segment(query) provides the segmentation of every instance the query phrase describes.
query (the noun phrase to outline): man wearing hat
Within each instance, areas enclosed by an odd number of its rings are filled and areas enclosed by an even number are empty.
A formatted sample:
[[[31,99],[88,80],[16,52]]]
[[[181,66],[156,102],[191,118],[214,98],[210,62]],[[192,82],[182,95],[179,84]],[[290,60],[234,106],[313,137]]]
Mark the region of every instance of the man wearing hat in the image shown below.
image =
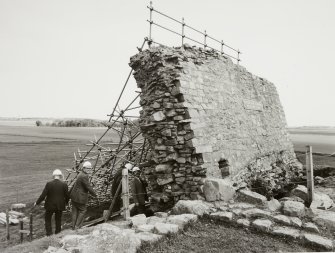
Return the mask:
[[[76,181],[73,186],[70,192],[70,195],[72,207],[72,229],[76,229],[81,227],[83,223],[87,207],[86,206],[88,201],[88,197],[89,193],[95,197],[97,197],[97,196],[92,187],[89,181],[89,178],[87,172],[92,169],[92,166],[90,162],[87,161],[83,163],[82,170],[78,175]]]
[[[134,177],[132,182],[131,185],[132,196],[135,204],[135,206],[131,211],[131,216],[144,213],[146,212],[145,205],[145,201],[149,200],[147,195],[146,188],[146,182],[145,182],[140,178],[141,170],[137,167],[133,167],[132,172]]]
[[[131,163],[126,163],[125,165],[120,168],[119,169],[115,174],[113,177],[111,188],[111,195],[113,199],[116,198],[112,211],[113,213],[118,211],[121,209],[122,205],[121,191],[119,191],[118,195],[116,195],[119,184],[121,184],[122,178],[122,172],[123,168],[127,168],[130,173],[133,166]]]
[[[61,231],[61,222],[62,212],[64,211],[69,199],[68,187],[66,183],[62,181],[63,176],[61,170],[57,169],[53,171],[53,180],[48,182],[47,183],[42,193],[38,199],[34,204],[34,206],[39,205],[45,198],[45,204],[44,206],[46,210],[45,215],[45,223],[46,235],[48,236],[52,235],[52,230],[51,219],[53,214],[55,214],[55,224],[56,226],[55,231],[55,235]]]

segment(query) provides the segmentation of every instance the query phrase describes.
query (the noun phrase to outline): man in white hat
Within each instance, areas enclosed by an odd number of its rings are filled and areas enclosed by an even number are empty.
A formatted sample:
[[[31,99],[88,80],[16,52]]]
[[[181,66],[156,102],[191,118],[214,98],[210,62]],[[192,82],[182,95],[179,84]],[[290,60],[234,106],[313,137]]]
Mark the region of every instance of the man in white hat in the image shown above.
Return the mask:
[[[142,180],[140,176],[141,172],[141,171],[138,167],[134,167],[131,171],[134,177],[132,182],[131,183],[131,187],[132,195],[135,205],[135,206],[131,211],[131,216],[139,214],[142,214],[146,212],[145,203],[148,199],[146,188],[147,185],[145,181]]]
[[[87,174],[88,170],[92,170],[92,166],[90,162],[87,161],[83,163],[82,170],[78,175],[76,181],[70,191],[70,195],[72,207],[72,229],[76,229],[81,227],[83,223],[87,207],[86,206],[88,201],[88,197],[89,193],[95,197],[97,197],[97,196],[91,185],[89,181],[89,178]]]
[[[117,195],[117,190],[120,183],[121,185],[122,177],[122,172],[123,168],[127,168],[130,173],[133,166],[131,163],[126,163],[125,165],[120,167],[116,172],[113,177],[111,187],[111,195],[112,199],[116,198],[115,199],[114,205],[112,211],[113,213],[118,211],[121,209],[122,205],[121,190]]]
[[[65,207],[69,200],[69,196],[68,187],[66,183],[62,181],[63,176],[61,170],[57,169],[53,171],[53,180],[48,182],[47,183],[42,193],[38,199],[34,204],[34,206],[39,205],[45,198],[45,204],[44,206],[46,210],[45,215],[45,223],[46,235],[48,236],[52,235],[52,230],[51,219],[53,214],[55,214],[55,224],[56,226],[55,231],[55,235],[61,231],[61,221],[62,213],[65,209]]]

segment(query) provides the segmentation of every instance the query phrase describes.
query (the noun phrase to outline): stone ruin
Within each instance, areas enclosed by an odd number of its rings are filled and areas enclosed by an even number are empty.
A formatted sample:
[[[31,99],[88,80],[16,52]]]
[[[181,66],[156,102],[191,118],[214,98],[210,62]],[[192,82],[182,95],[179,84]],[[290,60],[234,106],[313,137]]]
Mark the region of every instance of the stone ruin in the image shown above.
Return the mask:
[[[285,116],[274,84],[247,71],[244,67],[234,64],[231,59],[216,52],[185,45],[179,48],[155,47],[143,51],[132,57],[130,61],[138,87],[141,89],[140,104],[143,108],[140,112],[140,123],[142,134],[150,142],[151,150],[148,163],[142,165],[149,183],[149,191],[153,200],[172,203],[182,199],[203,199],[203,186],[208,178],[222,178],[231,182],[236,186],[250,185],[250,181],[260,178],[266,180],[270,191],[282,186],[301,174],[301,165],[296,159],[292,144],[287,133]]]

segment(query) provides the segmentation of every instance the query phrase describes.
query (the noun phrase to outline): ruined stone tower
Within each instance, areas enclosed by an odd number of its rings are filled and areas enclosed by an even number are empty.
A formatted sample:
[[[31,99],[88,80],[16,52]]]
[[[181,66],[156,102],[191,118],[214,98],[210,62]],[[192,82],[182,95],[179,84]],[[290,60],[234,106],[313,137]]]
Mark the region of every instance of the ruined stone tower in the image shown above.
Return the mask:
[[[152,48],[139,53],[131,58],[130,66],[135,70],[134,75],[138,86],[142,91],[140,103],[143,109],[140,118],[140,123],[143,135],[147,138],[150,143],[152,150],[150,161],[145,168],[150,184],[150,190],[155,193],[153,197],[163,201],[185,199],[197,199],[202,197],[202,186],[206,178],[227,178],[237,183],[246,181],[257,173],[268,171],[275,174],[273,178],[287,178],[290,173],[294,175],[299,167],[296,161],[292,144],[285,129],[286,123],[284,113],[275,86],[266,80],[253,75],[243,67],[235,64],[230,59],[215,52],[185,45],[180,48],[158,47]]]

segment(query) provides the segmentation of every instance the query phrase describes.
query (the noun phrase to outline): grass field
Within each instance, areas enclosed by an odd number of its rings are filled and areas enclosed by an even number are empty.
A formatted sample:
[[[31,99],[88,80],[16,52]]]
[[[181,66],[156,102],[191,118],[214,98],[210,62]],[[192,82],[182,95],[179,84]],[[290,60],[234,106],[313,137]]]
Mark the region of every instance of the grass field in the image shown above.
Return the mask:
[[[106,130],[103,128],[65,128],[43,127],[11,126],[0,126],[0,211],[13,203],[20,202],[32,202],[38,197],[47,181],[51,179],[51,174],[54,169],[61,169],[66,176],[65,168],[70,168],[73,164],[73,153],[79,148],[86,151],[88,148],[85,144],[94,139],[94,134],[98,137]]]

